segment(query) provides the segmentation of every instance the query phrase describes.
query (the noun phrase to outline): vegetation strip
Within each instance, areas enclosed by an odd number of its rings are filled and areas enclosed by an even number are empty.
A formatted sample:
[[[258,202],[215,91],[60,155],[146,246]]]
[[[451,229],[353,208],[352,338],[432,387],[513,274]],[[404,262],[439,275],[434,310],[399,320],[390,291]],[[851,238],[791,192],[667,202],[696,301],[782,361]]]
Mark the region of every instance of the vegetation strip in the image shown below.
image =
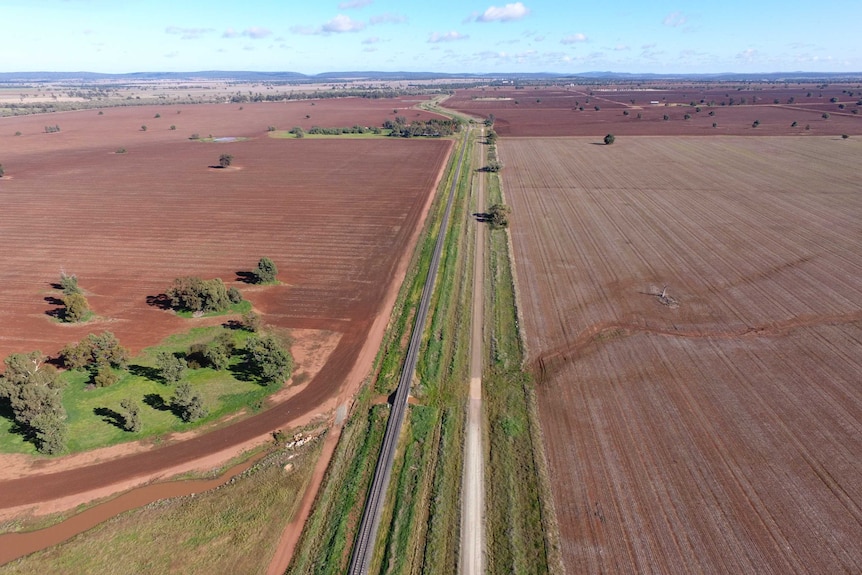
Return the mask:
[[[410,389],[410,384],[415,368],[434,284],[445,239],[450,212],[466,150],[464,146],[457,166],[453,183],[449,193],[447,204],[431,263],[424,287],[405,363],[396,393],[379,460],[374,476],[352,556],[349,569],[350,574],[366,573],[371,559],[370,548],[375,539],[380,517],[381,507],[392,469],[393,459]],[[463,139],[469,138],[469,130]]]

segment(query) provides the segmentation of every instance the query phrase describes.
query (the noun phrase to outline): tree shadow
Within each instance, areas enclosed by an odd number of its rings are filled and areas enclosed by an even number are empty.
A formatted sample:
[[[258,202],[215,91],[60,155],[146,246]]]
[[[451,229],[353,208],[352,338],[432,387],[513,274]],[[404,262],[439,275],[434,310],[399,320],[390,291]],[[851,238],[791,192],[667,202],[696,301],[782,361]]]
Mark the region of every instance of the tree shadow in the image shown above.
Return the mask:
[[[0,397],[0,417],[9,420],[11,424],[9,428],[9,433],[21,436],[25,441],[32,442],[35,440],[35,435],[32,429],[28,426],[22,425],[15,419],[14,412],[11,407],[11,403],[8,398]]]
[[[49,283],[49,284],[52,289],[61,290],[63,289],[63,287],[60,283],[50,282]]]
[[[148,306],[156,307],[162,310],[168,310],[172,309],[172,305],[171,300],[165,293],[155,295],[147,296],[146,301]]]
[[[229,366],[228,370],[236,380],[250,382],[259,382],[258,373],[253,364],[245,358],[244,360]]]
[[[492,215],[486,212],[477,212],[472,214],[476,221],[482,223],[488,223],[492,221]]]
[[[130,364],[128,367],[128,371],[134,375],[158,382],[163,382],[160,372],[157,368],[139,365]]]
[[[46,296],[44,299],[49,305],[60,306],[52,309],[46,310],[45,314],[54,318],[61,320],[65,319],[65,302],[61,299],[51,296]]]
[[[252,272],[248,271],[236,271],[237,281],[248,284],[258,284],[258,279],[256,274]]]
[[[244,328],[243,322],[235,319],[231,319],[222,324],[225,329],[234,330],[240,330]]]
[[[117,427],[122,430],[125,430],[125,425],[126,421],[124,416],[110,408],[104,407],[97,407],[93,409],[94,414],[101,417],[103,421]]]
[[[145,395],[143,399],[144,403],[154,409],[160,411],[173,411],[169,403],[166,402],[163,397],[159,394],[154,393],[150,393]]]

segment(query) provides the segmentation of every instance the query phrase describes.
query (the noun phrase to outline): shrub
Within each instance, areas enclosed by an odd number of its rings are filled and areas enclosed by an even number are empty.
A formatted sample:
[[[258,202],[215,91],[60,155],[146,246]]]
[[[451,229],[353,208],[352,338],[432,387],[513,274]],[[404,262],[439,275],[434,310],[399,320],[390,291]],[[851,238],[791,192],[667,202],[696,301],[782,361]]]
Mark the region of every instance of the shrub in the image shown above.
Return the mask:
[[[233,160],[233,156],[229,154],[221,154],[219,158],[219,166],[222,168],[226,168],[231,165]]]
[[[605,145],[610,145],[614,143],[615,141],[615,136],[612,134],[608,134],[604,137],[604,141],[603,139]]]

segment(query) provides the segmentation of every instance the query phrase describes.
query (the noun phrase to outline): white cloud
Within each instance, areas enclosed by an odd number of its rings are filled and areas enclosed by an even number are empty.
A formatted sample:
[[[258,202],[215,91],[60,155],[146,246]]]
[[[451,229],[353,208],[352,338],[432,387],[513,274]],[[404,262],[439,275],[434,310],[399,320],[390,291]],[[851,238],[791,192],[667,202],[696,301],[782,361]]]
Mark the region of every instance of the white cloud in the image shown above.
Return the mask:
[[[759,55],[757,50],[752,48],[747,48],[749,49],[744,50],[736,55],[736,59],[743,60],[747,62],[751,62],[755,60]]]
[[[240,32],[229,26],[223,33],[222,38],[236,38],[241,36],[253,39],[262,39],[271,35],[272,33],[269,29],[262,27],[250,27]]]
[[[250,27],[243,31],[241,35],[254,39],[261,39],[269,36],[273,33],[269,29],[261,27]]]
[[[214,32],[214,29],[208,28],[185,28],[174,26],[168,26],[165,30],[166,34],[179,35],[183,39],[199,39],[202,35]]]
[[[367,25],[363,22],[354,20],[345,15],[340,14],[322,26],[321,30],[325,33],[342,33],[357,32],[363,30]]]
[[[676,11],[667,15],[663,20],[663,25],[671,27],[677,27],[685,25],[687,21],[687,18],[682,12]]]
[[[503,22],[516,20],[520,20],[528,15],[531,11],[521,2],[507,4],[502,7],[492,6],[486,9],[484,13],[476,17],[474,21],[481,22]]]
[[[356,9],[364,7],[369,5],[373,3],[373,0],[352,0],[348,1],[339,3],[338,8],[341,9]]]
[[[374,25],[386,23],[396,24],[403,23],[408,21],[407,17],[402,15],[389,13],[373,16],[369,20],[370,24]]]
[[[460,33],[455,31],[449,31],[451,32],[441,33],[434,32],[429,36],[428,43],[434,43],[454,41],[467,39],[469,36]]]
[[[560,43],[568,45],[571,44],[587,42],[588,40],[587,36],[582,33],[577,33],[568,36],[562,39]]]
[[[364,39],[362,42],[362,44],[370,45],[375,44],[380,42],[380,38],[378,37],[371,37]]]
[[[614,47],[614,51],[629,51],[630,49],[631,48],[627,45],[622,44],[618,44]]]

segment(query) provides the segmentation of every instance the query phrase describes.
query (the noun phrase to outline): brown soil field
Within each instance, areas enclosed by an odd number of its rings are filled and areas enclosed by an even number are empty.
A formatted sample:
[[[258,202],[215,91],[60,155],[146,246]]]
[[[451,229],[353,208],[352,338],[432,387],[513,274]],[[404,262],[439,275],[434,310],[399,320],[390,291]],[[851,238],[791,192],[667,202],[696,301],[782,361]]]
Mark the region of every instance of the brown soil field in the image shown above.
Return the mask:
[[[7,173],[0,181],[0,239],[1,245],[0,356],[37,349],[50,354],[92,332],[111,331],[134,352],[202,322],[223,322],[225,318],[187,320],[148,304],[146,298],[162,293],[177,276],[219,277],[240,289],[269,326],[303,338],[337,333],[337,346],[314,378],[274,408],[203,436],[75,470],[61,460],[36,459],[21,467],[21,474],[36,474],[0,482],[0,510],[93,490],[229,450],[297,420],[326,413],[350,382],[357,384],[369,369],[413,243],[452,145],[451,141],[378,139],[360,140],[272,139],[265,134],[268,124],[289,129],[309,113],[319,126],[379,124],[400,107],[399,115],[431,117],[428,113],[404,109],[405,101],[346,99],[309,103],[182,106],[129,108],[78,112],[0,119],[0,159]],[[51,287],[62,270],[76,274],[98,319],[81,325],[61,325],[46,314],[55,307],[46,300],[60,293]],[[261,256],[271,257],[278,266],[280,285],[260,287],[242,284],[237,273],[252,270]],[[247,139],[220,143],[190,142],[188,133]],[[235,156],[229,169],[212,168],[223,152]],[[42,126],[60,124],[60,133],[42,134]],[[21,456],[0,456],[6,466]]]
[[[772,137],[683,138],[639,137],[597,147],[591,138],[501,139],[499,143],[507,201],[512,207],[511,230],[528,359],[536,374],[539,409],[565,561],[570,573],[847,573],[862,570],[862,300],[862,168],[858,163],[862,142],[853,139]]]
[[[604,136],[607,132],[619,135],[861,135],[862,127],[862,89],[855,85],[835,86],[820,89],[813,85],[782,88],[768,86],[757,89],[720,85],[650,88],[636,90],[610,86],[539,88],[493,88],[461,90],[445,102],[447,107],[482,117],[495,115],[495,130],[501,136],[521,137],[532,136]],[[756,129],[751,127],[756,119],[761,123]],[[821,118],[824,113],[831,115],[828,119]],[[834,96],[839,102],[829,102]]]

